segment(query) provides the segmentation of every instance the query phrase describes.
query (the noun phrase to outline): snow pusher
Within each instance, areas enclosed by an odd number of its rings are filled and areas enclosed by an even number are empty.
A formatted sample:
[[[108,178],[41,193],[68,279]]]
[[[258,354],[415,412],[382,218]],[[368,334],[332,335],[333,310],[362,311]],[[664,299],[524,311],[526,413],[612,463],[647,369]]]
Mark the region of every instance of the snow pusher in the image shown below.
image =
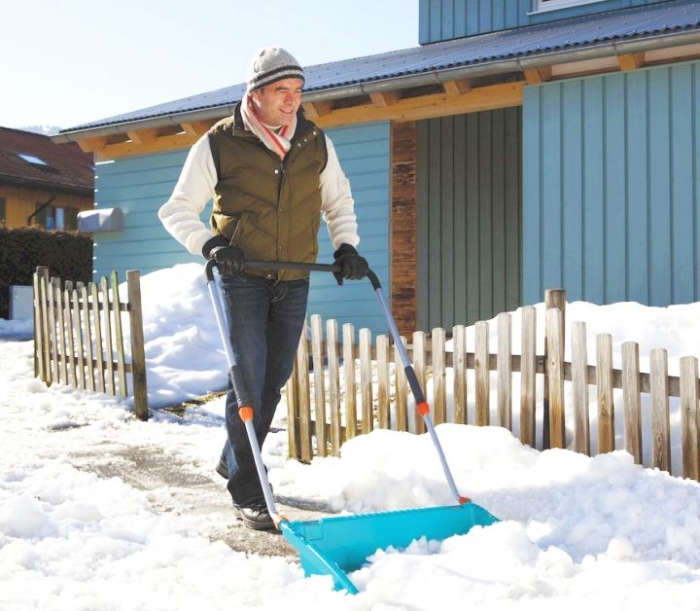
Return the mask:
[[[455,501],[453,505],[386,511],[365,514],[334,516],[304,521],[290,521],[277,512],[272,492],[253,425],[253,406],[239,406],[239,414],[244,423],[261,483],[266,505],[276,527],[299,553],[302,567],[306,575],[331,575],[335,589],[359,593],[347,574],[362,567],[368,557],[380,550],[392,547],[399,550],[408,547],[414,539],[443,540],[455,535],[464,534],[475,526],[487,526],[499,521],[491,513],[459,493],[434,427],[429,407],[401,339],[386,298],[375,273],[369,269],[368,276],[377,296],[397,349],[418,411],[422,418],[436,450],[449,488]],[[213,273],[215,262],[210,260],[205,267],[208,289],[227,358],[232,385],[237,395],[242,395],[237,389],[235,378],[235,359],[227,331],[227,325]],[[246,261],[245,269],[288,269],[329,272],[340,272],[338,265],[283,262]]]

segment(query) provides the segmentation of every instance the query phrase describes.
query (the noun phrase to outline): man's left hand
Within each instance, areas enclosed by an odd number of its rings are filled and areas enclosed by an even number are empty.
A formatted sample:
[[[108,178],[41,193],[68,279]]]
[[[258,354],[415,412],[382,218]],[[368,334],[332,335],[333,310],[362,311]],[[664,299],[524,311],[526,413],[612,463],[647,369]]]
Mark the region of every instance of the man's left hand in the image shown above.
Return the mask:
[[[340,266],[340,271],[333,273],[339,285],[343,285],[343,279],[360,280],[367,276],[369,269],[368,263],[364,257],[360,256],[355,248],[348,244],[344,243],[334,252],[335,265]]]

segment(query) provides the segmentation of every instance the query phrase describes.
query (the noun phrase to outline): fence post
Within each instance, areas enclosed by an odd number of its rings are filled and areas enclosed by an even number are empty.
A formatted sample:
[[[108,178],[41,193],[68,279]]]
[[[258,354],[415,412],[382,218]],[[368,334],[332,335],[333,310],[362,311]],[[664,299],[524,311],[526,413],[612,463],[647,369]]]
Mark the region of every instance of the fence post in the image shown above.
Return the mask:
[[[141,301],[140,276],[138,270],[128,270],[127,275],[127,287],[130,316],[130,328],[132,381],[134,396],[135,415],[141,420],[147,420],[149,415],[148,408],[147,379],[146,370],[145,347],[143,324],[143,317]]]
[[[564,386],[563,365],[564,361],[562,331],[562,312],[558,309],[553,308],[546,311],[546,347],[547,355],[546,368],[550,402],[549,419],[551,439],[551,447],[562,448],[566,447],[565,432],[564,399]]]
[[[546,289],[544,298],[545,304],[545,311],[555,308],[561,311],[561,331],[560,336],[561,346],[559,347],[562,358],[565,352],[565,323],[566,293],[565,289]],[[545,365],[544,378],[543,401],[543,449],[548,449],[550,446],[550,418],[549,414],[550,410],[549,388],[547,367]],[[549,342],[547,337],[546,324],[545,327],[545,364],[548,360],[547,347]]]

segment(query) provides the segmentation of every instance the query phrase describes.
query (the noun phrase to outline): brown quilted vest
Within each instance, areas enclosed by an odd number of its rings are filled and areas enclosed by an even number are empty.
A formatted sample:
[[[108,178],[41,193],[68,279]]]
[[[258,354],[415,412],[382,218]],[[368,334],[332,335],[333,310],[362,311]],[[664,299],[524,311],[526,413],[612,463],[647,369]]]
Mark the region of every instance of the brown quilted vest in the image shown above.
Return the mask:
[[[209,132],[209,141],[218,176],[211,220],[212,232],[225,236],[231,244],[242,249],[247,260],[266,261],[292,261],[308,263],[315,263],[318,253],[318,233],[321,215],[320,175],[326,164],[327,153],[324,133],[299,112],[297,127],[291,148],[284,160],[270,150],[253,134],[244,130],[238,105],[233,115],[215,124]],[[251,274],[290,280],[307,277],[310,273],[300,270],[249,270]]]

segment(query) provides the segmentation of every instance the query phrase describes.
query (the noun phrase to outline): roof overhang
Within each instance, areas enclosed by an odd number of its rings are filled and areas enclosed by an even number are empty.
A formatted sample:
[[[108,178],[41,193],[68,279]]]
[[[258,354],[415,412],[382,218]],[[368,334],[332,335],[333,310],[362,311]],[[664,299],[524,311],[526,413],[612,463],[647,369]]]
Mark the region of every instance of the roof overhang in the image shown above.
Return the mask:
[[[414,121],[522,105],[523,87],[587,75],[626,71],[700,58],[700,28],[601,42],[486,61],[419,71],[405,70],[403,74],[369,79],[342,85],[324,85],[305,91],[302,101],[307,116],[323,128],[379,121]],[[226,103],[188,110],[114,121],[66,130],[53,137],[54,142],[78,142],[82,149],[94,153],[98,159],[110,159],[188,147],[217,121],[231,114],[239,99],[230,99]],[[470,39],[430,45],[432,51],[439,51],[439,45],[469,45]]]

